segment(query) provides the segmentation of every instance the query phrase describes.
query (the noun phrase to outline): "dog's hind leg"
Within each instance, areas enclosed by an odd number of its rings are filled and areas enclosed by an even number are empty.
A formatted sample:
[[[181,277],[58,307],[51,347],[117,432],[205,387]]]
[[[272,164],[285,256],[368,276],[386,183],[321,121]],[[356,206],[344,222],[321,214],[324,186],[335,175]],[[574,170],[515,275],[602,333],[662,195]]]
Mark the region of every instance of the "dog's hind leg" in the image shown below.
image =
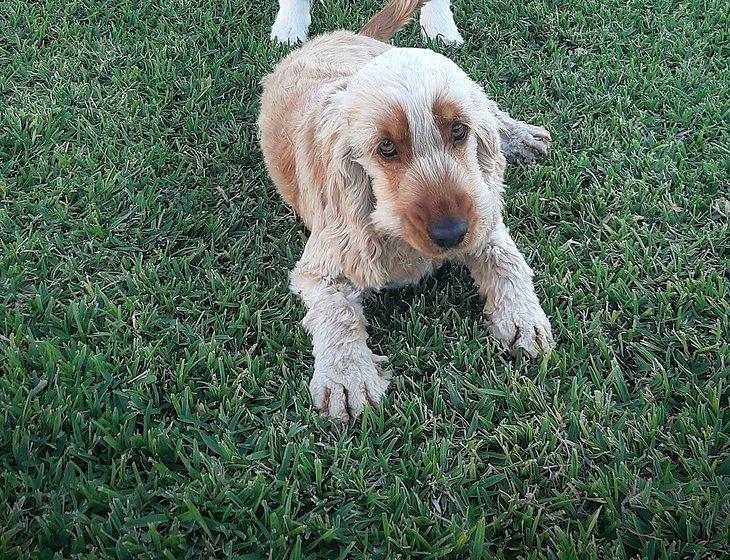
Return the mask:
[[[502,153],[510,163],[517,161],[531,162],[546,155],[551,144],[551,135],[545,128],[529,124],[515,119],[500,109],[494,101],[490,101],[491,112],[496,116],[501,125],[500,137]]]
[[[333,280],[306,269],[299,263],[291,275],[292,290],[302,298],[308,309],[302,324],[312,337],[313,353],[315,359],[314,373],[309,386],[315,407],[324,415],[344,423],[359,416],[366,405],[378,403],[386,391],[389,381],[379,365],[387,359],[372,353],[367,344],[366,322],[362,309],[360,293],[344,279]]]

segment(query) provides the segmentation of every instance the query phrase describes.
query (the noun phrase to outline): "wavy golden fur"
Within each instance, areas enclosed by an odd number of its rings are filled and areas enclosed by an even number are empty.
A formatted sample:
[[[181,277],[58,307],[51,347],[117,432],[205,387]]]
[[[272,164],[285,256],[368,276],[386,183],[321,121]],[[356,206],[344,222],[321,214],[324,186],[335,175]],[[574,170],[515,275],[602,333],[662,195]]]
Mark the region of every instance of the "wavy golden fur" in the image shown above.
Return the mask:
[[[483,297],[490,330],[510,351],[520,347],[533,355],[549,351],[553,343],[550,326],[533,289],[531,270],[510,237],[501,216],[505,158],[531,160],[547,151],[550,136],[544,129],[511,119],[456,64],[431,50],[394,48],[369,36],[340,31],[318,37],[284,58],[264,80],[259,126],[262,150],[268,171],[280,194],[310,229],[310,237],[292,274],[292,287],[309,308],[303,323],[312,338],[315,366],[310,388],[316,406],[325,414],[342,421],[358,416],[366,404],[379,402],[389,383],[382,369],[384,358],[374,355],[368,347],[361,298],[364,292],[415,282],[449,259],[468,265]],[[386,38],[404,23],[420,3],[412,0],[393,0],[363,28],[366,33]]]
[[[402,27],[409,22],[414,12],[427,3],[427,0],[391,0],[381,11],[371,18],[361,30],[359,34],[382,41],[387,41]]]

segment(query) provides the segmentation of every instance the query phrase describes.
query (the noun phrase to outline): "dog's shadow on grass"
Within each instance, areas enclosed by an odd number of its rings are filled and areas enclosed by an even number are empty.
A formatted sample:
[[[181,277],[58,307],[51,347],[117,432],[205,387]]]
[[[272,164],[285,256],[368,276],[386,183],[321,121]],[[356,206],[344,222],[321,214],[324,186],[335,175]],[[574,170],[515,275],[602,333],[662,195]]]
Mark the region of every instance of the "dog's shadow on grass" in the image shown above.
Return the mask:
[[[369,323],[370,344],[374,352],[388,356],[394,369],[417,370],[425,374],[451,361],[454,345],[466,344],[473,350],[491,352],[484,325],[483,302],[467,270],[459,265],[446,264],[432,275],[413,285],[383,291],[370,295],[364,302],[365,315]]]

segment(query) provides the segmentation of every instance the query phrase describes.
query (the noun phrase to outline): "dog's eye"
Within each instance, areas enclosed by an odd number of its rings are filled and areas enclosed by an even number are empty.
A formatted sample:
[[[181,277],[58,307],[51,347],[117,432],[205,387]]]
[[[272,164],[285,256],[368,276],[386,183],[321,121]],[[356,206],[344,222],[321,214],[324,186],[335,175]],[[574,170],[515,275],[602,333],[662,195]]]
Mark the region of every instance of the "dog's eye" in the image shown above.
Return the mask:
[[[391,159],[397,156],[398,154],[395,144],[389,139],[385,139],[380,142],[379,149],[379,154],[386,159]]]
[[[462,123],[458,122],[454,122],[451,127],[452,137],[454,142],[457,143],[464,141],[468,132],[468,128]]]

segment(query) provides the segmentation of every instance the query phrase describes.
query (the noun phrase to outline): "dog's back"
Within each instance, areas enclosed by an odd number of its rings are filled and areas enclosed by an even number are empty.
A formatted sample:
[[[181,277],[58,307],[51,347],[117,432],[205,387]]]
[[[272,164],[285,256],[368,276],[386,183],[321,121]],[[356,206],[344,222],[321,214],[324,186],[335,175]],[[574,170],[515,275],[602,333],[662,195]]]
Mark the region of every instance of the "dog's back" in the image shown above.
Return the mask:
[[[425,4],[424,0],[392,0],[365,25],[359,35],[342,30],[315,38],[283,59],[264,80],[259,126],[262,149],[267,169],[282,197],[308,224],[308,212],[301,205],[300,189],[307,188],[307,178],[302,176],[296,160],[307,159],[306,151],[315,131],[314,114],[318,112],[337,83],[346,86],[347,81],[371,60],[392,47],[382,42],[388,39],[410,19],[412,12]],[[306,167],[308,173],[317,172],[317,163],[310,160]]]
[[[299,205],[299,192],[302,179],[297,172],[297,149],[306,150],[315,131],[315,115],[326,100],[320,98],[331,91],[333,85],[346,81],[373,58],[392,47],[386,44],[371,38],[343,31],[338,31],[314,39],[284,58],[264,80],[259,126],[262,150],[268,172],[284,200],[307,222],[307,213]],[[300,157],[307,156],[300,152]]]

